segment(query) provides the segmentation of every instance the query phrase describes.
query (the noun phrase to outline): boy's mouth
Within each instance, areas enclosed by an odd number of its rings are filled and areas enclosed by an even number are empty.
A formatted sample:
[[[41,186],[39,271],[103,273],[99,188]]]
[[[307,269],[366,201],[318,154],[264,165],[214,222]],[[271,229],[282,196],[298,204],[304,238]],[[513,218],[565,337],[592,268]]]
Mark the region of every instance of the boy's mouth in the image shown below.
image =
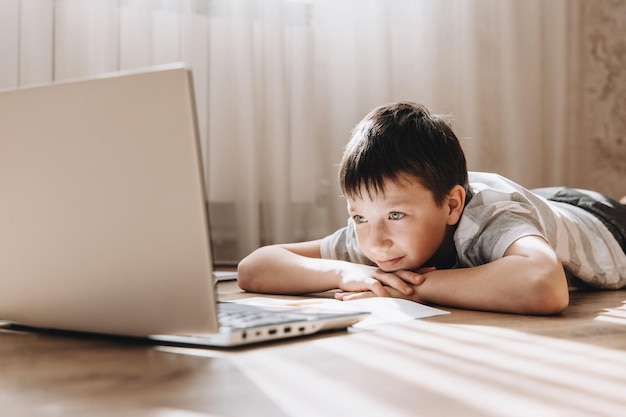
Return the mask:
[[[381,270],[389,270],[394,268],[403,258],[404,257],[396,257],[398,258],[394,258],[386,260],[376,261],[376,263]]]

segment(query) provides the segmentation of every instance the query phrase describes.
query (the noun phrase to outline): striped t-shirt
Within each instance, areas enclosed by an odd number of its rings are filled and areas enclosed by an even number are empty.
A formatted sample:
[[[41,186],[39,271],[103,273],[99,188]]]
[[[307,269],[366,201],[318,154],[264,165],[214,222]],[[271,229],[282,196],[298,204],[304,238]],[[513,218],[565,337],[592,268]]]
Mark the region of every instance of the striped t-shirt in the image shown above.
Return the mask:
[[[465,208],[454,236],[459,268],[481,265],[501,258],[512,243],[523,236],[534,235],[543,237],[555,251],[570,278],[575,277],[594,287],[611,289],[626,287],[626,255],[606,226],[592,214],[571,204],[548,201],[510,180],[493,173],[469,172],[469,178],[473,196]],[[347,226],[322,240],[321,253],[323,258],[336,259],[373,265],[358,248],[353,222],[350,218]]]

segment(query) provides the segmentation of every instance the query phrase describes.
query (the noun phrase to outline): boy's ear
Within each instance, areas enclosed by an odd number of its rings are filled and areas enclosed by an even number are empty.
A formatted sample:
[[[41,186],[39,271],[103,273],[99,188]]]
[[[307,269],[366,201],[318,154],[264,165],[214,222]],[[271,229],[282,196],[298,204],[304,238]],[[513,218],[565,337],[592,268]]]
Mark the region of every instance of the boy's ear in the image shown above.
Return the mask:
[[[455,185],[448,194],[445,204],[446,204],[449,210],[447,225],[455,225],[459,221],[463,211],[465,202],[466,193],[464,188],[460,185]]]

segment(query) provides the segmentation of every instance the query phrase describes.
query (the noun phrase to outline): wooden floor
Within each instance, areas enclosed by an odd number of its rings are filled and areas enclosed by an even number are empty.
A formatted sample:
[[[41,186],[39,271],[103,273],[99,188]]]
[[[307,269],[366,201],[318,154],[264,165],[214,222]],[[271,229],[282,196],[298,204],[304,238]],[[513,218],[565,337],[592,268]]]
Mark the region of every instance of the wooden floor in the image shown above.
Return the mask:
[[[232,350],[159,345],[142,341],[70,334],[17,331],[10,328],[0,329],[0,416],[142,416],[175,417],[215,416],[234,417],[327,416],[524,416],[598,416],[617,417],[626,414],[626,291],[572,293],[570,307],[558,317],[536,317],[454,310],[448,315],[384,326],[374,331],[335,332],[305,339]],[[219,284],[222,299],[245,297],[232,282]]]

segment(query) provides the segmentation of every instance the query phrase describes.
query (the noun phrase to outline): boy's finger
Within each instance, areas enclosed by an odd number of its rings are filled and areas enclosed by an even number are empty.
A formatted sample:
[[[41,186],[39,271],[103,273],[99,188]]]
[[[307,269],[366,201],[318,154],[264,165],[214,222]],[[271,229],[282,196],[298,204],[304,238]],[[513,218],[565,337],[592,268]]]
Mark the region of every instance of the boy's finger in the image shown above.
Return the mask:
[[[388,292],[380,281],[374,278],[372,278],[368,280],[367,279],[366,284],[369,289],[374,295],[382,297],[388,297],[390,296]]]
[[[414,285],[419,285],[425,281],[425,277],[421,274],[425,273],[420,270],[420,273],[404,270],[396,271],[396,275],[404,281]]]
[[[388,273],[384,272],[376,277],[380,280],[379,281],[387,286],[395,289],[406,295],[411,295],[413,292],[413,288],[399,276],[394,273]],[[390,296],[387,291],[386,296]],[[382,283],[380,287],[382,288]]]
[[[363,291],[365,292],[351,293],[342,298],[342,301],[346,301],[362,299],[367,298],[376,297],[376,293],[375,295],[372,291]]]

